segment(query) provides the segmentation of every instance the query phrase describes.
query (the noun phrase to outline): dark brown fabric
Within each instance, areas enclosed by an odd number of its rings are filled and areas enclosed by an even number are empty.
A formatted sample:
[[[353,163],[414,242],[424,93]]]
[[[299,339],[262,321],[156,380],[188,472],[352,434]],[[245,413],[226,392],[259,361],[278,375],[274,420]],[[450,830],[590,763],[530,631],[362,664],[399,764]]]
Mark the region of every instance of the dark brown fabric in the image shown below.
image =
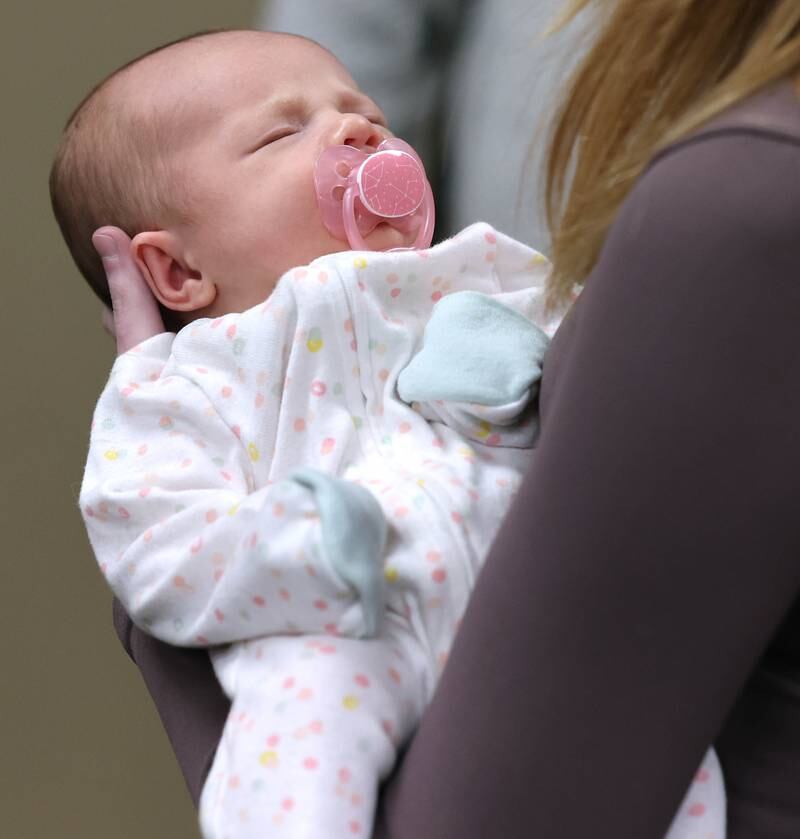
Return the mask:
[[[541,394],[542,430],[535,459],[481,574],[436,695],[395,775],[386,785],[376,836],[382,839],[504,839],[608,837],[634,839],[662,836],[705,749],[715,740],[727,779],[730,839],[800,837],[800,547],[800,104],[786,83],[659,156],[633,190],[612,228],[599,262],[547,354]],[[226,709],[205,653],[172,650],[133,631],[131,644],[196,798],[209,751],[222,729]]]
[[[170,646],[146,634],[133,624],[119,602],[113,599],[113,615],[115,627],[124,647],[139,669],[158,712],[177,758],[192,799],[197,806],[203,785],[219,741],[230,704],[220,687],[213,672],[208,654],[204,649],[187,649]]]

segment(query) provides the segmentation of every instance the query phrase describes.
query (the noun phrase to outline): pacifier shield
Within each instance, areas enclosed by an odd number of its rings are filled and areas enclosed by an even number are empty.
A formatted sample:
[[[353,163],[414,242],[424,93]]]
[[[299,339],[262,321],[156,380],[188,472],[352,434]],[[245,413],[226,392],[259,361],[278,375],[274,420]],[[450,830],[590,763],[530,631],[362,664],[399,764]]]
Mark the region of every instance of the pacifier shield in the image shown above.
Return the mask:
[[[417,233],[412,246],[395,250],[428,248],[431,244],[435,220],[435,207],[432,192],[421,160],[412,147],[400,138],[391,137],[385,140],[372,152],[345,145],[330,146],[319,155],[314,168],[314,185],[321,218],[327,230],[335,237],[346,241],[353,250],[371,250],[363,238],[384,222],[407,236]]]
[[[400,150],[385,150],[368,156],[360,168],[357,175],[360,197],[366,208],[376,215],[385,218],[400,218],[414,213],[421,206],[425,193],[425,178],[420,166],[412,156]]]

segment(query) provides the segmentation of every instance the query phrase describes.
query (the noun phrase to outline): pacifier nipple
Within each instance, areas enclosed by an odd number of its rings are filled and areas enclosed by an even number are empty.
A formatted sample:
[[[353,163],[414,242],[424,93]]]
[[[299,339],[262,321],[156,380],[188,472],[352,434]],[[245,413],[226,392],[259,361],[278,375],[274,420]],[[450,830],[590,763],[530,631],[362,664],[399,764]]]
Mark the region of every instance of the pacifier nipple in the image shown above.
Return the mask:
[[[317,199],[323,223],[332,235],[346,241],[353,250],[371,250],[363,238],[383,221],[404,233],[417,233],[412,249],[429,248],[432,239],[435,216],[433,197],[421,160],[411,146],[395,137],[385,140],[373,153],[368,154],[351,146],[333,146],[323,152],[316,163],[314,176]]]

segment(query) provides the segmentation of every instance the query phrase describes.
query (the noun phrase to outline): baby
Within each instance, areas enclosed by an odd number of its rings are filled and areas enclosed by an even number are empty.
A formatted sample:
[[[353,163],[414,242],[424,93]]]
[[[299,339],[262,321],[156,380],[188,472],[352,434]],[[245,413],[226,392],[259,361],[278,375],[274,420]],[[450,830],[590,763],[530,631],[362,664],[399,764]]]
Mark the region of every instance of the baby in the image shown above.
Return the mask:
[[[180,41],[128,65],[90,94],[68,125],[51,177],[54,207],[77,264],[105,300],[102,268],[88,243],[95,227],[114,223],[132,234],[131,251],[154,296],[181,331],[154,336],[118,358],[96,409],[80,502],[92,545],[108,582],[138,626],[171,644],[208,646],[217,676],[233,705],[200,801],[200,823],[205,837],[369,837],[378,790],[432,695],[478,571],[530,457],[537,429],[535,402],[544,351],[560,317],[545,312],[546,259],[481,223],[432,249],[412,250],[418,230],[384,222],[363,237],[368,250],[353,252],[323,224],[315,195],[314,166],[324,150],[345,144],[368,154],[390,135],[381,112],[330,53],[306,39],[269,33],[223,32]],[[671,837],[724,835],[724,800],[718,764],[710,751],[670,831]]]

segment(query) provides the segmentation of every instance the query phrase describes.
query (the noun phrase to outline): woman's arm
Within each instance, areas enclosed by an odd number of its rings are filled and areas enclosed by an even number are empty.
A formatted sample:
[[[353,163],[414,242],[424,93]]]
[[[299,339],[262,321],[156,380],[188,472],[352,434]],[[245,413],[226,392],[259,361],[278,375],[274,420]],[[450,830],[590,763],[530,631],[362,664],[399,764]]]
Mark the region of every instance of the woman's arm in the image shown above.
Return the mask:
[[[117,635],[131,658],[138,668],[170,741],[193,802],[197,806],[205,779],[215,754],[231,704],[216,678],[206,649],[175,647],[150,636],[134,625],[118,600],[113,600],[113,618]]]
[[[796,511],[800,488],[800,145],[742,134],[694,142],[662,158],[640,181],[618,217],[597,266],[544,365],[542,432],[536,457],[476,586],[438,690],[398,772],[386,789],[379,837],[606,837],[644,839],[663,836],[702,753],[719,733],[735,700],[797,595],[800,578],[800,534]]]

